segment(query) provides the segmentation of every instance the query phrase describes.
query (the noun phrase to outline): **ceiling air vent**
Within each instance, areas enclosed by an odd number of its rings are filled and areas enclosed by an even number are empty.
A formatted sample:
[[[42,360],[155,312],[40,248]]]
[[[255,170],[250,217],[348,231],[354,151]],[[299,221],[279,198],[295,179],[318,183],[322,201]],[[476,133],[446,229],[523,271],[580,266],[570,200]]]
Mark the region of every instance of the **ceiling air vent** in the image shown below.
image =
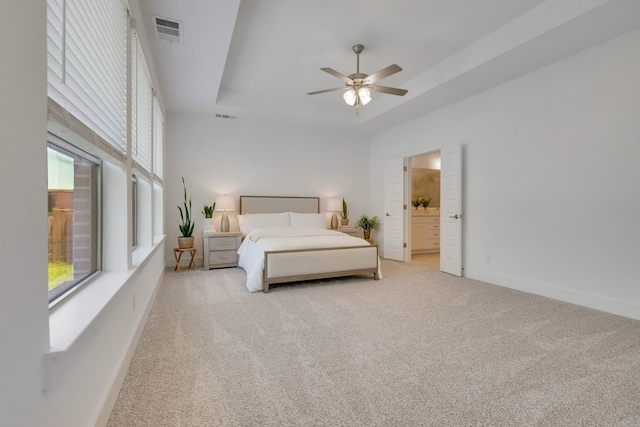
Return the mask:
[[[182,21],[172,20],[153,15],[156,33],[157,38],[161,40],[167,41],[173,43],[182,43]]]

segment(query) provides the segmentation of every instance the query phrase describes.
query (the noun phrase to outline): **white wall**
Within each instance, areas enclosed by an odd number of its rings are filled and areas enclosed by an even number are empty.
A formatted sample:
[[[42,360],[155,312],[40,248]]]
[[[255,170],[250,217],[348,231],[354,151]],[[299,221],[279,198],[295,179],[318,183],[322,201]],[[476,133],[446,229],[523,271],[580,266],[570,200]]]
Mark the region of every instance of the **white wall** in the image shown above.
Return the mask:
[[[6,41],[1,44],[0,78],[0,133],[2,152],[0,158],[0,237],[0,349],[0,423],[4,425],[43,425],[41,415],[43,407],[42,379],[43,371],[42,356],[48,348],[47,255],[47,220],[46,94],[46,4],[42,2],[23,2],[19,0],[0,1],[0,38]],[[5,42],[18,39],[19,43]]]
[[[165,215],[167,227],[167,265],[174,265],[172,249],[177,241],[180,219],[177,206],[182,204],[183,197],[181,177],[185,178],[188,192],[192,199],[196,226],[194,234],[198,260],[201,264],[202,252],[201,229],[203,222],[203,204],[212,205],[216,196],[225,194],[234,195],[238,210],[239,195],[316,196],[321,198],[321,212],[325,211],[327,198],[344,196],[350,208],[351,225],[368,207],[369,194],[368,171],[369,161],[367,140],[363,137],[246,121],[240,117],[235,120],[170,114],[167,119],[167,160],[165,182]],[[232,229],[237,226],[236,211],[230,214]],[[214,222],[219,230],[220,212],[215,211]]]
[[[373,212],[383,218],[382,198],[373,196],[374,189],[382,188],[384,165],[387,158],[404,157],[437,149],[450,141],[460,141],[463,146],[463,266],[468,277],[569,301],[640,319],[640,263],[640,235],[638,223],[640,216],[640,57],[640,34],[637,30],[376,136],[372,139],[370,168]],[[486,255],[491,255],[491,263],[486,263]]]
[[[20,40],[15,43],[1,43],[0,79],[0,133],[2,152],[0,159],[0,236],[0,341],[0,424],[4,426],[39,426],[82,427],[104,424],[124,374],[136,340],[164,270],[164,242],[154,248],[147,247],[136,250],[133,269],[128,269],[128,262],[120,262],[111,275],[119,278],[121,286],[71,347],[57,358],[44,360],[44,356],[50,349],[50,323],[47,283],[47,153],[46,26],[46,2],[26,2],[19,0],[3,0],[0,4],[0,37],[4,40]],[[73,296],[71,300],[91,289],[100,293],[101,287],[88,285]],[[118,191],[126,195],[126,178]],[[60,314],[68,302],[63,302],[55,311]],[[128,253],[125,237],[123,246],[119,253]],[[112,206],[112,211],[123,208]]]

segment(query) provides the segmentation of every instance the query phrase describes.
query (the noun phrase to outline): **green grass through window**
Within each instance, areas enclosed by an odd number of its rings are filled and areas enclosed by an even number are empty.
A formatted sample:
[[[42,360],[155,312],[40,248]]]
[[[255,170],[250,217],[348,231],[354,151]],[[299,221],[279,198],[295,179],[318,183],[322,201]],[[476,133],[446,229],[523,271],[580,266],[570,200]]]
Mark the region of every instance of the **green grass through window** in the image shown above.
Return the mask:
[[[60,263],[48,263],[48,289],[49,291],[55,288],[61,284],[67,281],[73,281],[74,277],[73,270],[73,264]]]

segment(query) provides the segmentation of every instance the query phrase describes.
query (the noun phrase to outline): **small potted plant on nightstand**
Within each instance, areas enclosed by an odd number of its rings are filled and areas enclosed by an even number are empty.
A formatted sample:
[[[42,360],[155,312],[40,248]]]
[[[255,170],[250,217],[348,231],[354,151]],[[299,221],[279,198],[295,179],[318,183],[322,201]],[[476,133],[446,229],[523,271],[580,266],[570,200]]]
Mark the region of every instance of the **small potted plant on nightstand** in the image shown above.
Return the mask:
[[[215,209],[215,202],[210,206],[204,205],[204,207],[202,213],[203,214],[205,218],[203,227],[203,231],[215,231],[215,227],[213,227],[212,217]]]
[[[379,219],[375,216],[371,218],[363,214],[358,221],[356,225],[358,228],[362,228],[363,230],[365,240],[370,240],[370,233],[372,229],[376,231],[379,227]]]
[[[342,210],[340,214],[341,218],[341,225],[344,226],[348,226],[349,222],[348,215],[348,209],[347,202],[346,204],[344,197],[342,200]]]
[[[193,233],[195,223],[191,221],[191,198],[188,199],[188,205],[187,202],[187,192],[185,183],[183,176],[182,178],[184,193],[184,202],[183,200],[184,212],[182,207],[178,206],[181,218],[182,224],[178,226],[183,236],[178,237],[178,245],[180,249],[188,249],[193,247],[194,238]]]

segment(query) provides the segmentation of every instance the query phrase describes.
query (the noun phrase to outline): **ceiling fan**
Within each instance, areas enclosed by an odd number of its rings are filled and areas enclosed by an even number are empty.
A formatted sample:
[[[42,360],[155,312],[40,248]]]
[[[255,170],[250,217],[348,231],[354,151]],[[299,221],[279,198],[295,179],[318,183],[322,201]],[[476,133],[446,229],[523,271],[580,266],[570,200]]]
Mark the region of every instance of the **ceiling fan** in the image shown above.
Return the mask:
[[[364,49],[363,44],[356,44],[352,48],[357,57],[357,72],[346,76],[330,68],[322,68],[320,69],[336,77],[345,82],[345,86],[317,91],[309,92],[308,95],[313,95],[332,91],[345,90],[343,97],[346,103],[351,106],[356,105],[356,112],[359,105],[365,105],[371,100],[370,91],[378,92],[400,96],[404,96],[408,91],[403,89],[374,85],[377,81],[401,71],[401,67],[395,64],[390,65],[375,73],[370,75],[359,72],[359,55]]]

